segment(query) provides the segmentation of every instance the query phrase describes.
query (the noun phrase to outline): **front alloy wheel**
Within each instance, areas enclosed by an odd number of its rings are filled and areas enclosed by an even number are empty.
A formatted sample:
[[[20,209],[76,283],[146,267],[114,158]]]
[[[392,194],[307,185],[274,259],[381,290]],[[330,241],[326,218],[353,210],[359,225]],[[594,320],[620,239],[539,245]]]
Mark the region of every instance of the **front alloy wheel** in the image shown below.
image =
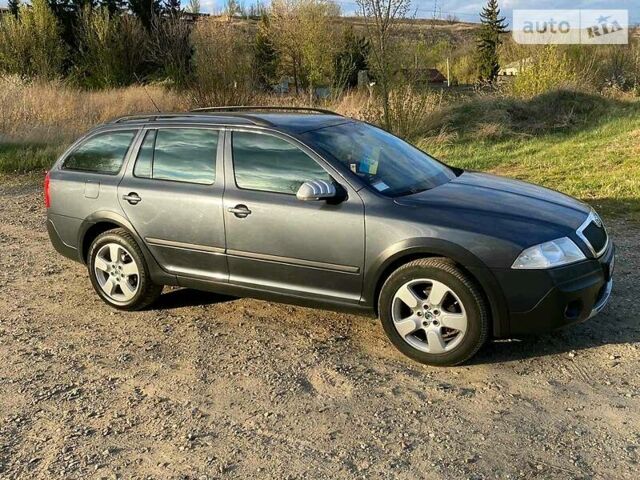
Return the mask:
[[[399,288],[393,299],[392,314],[394,325],[399,335],[411,346],[426,353],[438,354],[454,350],[463,340],[467,327],[467,316],[464,306],[459,298],[452,289],[443,283],[433,279],[420,279],[407,282]]]
[[[477,352],[487,338],[489,321],[486,302],[476,282],[447,258],[426,258],[413,261],[404,265],[391,274],[382,287],[379,299],[378,309],[385,332],[394,345],[406,355],[422,363],[440,366],[456,365],[467,360]]]

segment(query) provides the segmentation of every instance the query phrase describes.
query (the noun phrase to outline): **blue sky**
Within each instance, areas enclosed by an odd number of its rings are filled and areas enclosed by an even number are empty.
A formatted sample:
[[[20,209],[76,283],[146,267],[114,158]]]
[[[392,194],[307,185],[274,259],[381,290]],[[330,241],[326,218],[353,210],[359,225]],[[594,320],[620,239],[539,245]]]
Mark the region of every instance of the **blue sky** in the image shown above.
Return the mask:
[[[640,0],[500,0],[500,5],[505,16],[510,21],[512,9],[574,9],[578,8],[587,9],[629,9],[631,23],[640,23]],[[437,12],[446,18],[449,14],[457,16],[460,20],[471,21],[478,21],[478,14],[487,0],[412,0],[412,9],[416,12],[418,17],[428,18],[433,16],[434,8],[437,4]],[[225,0],[201,0],[202,10],[206,12],[213,12],[221,10]],[[342,6],[344,12],[351,13],[357,8],[355,0],[334,0]],[[256,0],[240,0],[240,2],[249,5]],[[0,0],[0,5],[6,5],[6,0]],[[189,0],[182,0],[185,5]],[[269,0],[263,0],[265,4]]]

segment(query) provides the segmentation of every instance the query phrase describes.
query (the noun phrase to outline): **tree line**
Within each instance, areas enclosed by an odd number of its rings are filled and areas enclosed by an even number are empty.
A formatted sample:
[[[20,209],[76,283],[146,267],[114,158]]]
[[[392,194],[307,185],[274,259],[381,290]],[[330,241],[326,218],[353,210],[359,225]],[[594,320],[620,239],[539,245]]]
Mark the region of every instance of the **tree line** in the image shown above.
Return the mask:
[[[11,15],[0,20],[0,71],[28,78],[67,78],[85,87],[98,88],[121,86],[141,80],[169,80],[172,84],[182,87],[194,80],[196,51],[205,39],[216,44],[217,38],[205,35],[204,30],[231,30],[243,47],[242,57],[250,56],[254,83],[257,88],[267,89],[282,76],[291,77],[297,94],[323,84],[353,86],[357,80],[357,69],[365,69],[368,55],[368,41],[351,28],[340,28],[334,20],[341,14],[337,4],[324,0],[275,0],[268,9],[262,7],[256,35],[249,39],[243,26],[233,22],[236,2],[228,1],[227,21],[218,18],[204,19],[197,22],[186,21],[180,0],[69,0],[34,0],[28,5],[20,5],[20,0],[10,0]],[[199,10],[198,0],[191,0],[189,11]],[[210,24],[201,28],[200,23]]]
[[[316,87],[331,87],[335,95],[358,85],[358,71],[367,70],[382,108],[384,124],[389,124],[390,94],[402,81],[397,74],[404,62],[397,35],[401,22],[411,14],[411,0],[355,0],[363,26],[357,30],[342,19],[339,5],[331,0],[272,0],[267,7],[259,3],[249,9],[249,13],[259,15],[256,28],[237,18],[242,9],[236,0],[227,0],[224,15],[194,21],[183,14],[185,10],[179,0],[33,0],[27,6],[18,0],[9,0],[10,14],[0,19],[0,72],[27,78],[51,79],[64,78],[84,88],[111,88],[143,81],[160,81],[189,92],[195,102],[204,104],[241,103],[260,91],[269,91],[284,78],[291,86],[292,94],[308,94],[312,102]],[[505,26],[496,0],[489,0],[483,14],[477,49],[478,70],[485,81],[493,82],[498,72],[498,52]],[[187,11],[199,13],[199,0],[190,0]]]

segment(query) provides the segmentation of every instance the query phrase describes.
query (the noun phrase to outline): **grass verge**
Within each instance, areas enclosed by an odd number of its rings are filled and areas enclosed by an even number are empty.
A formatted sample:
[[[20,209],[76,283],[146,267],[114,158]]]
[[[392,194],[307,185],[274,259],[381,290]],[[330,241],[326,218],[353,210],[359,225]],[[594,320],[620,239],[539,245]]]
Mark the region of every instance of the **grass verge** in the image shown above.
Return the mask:
[[[599,100],[597,106],[581,115],[576,115],[574,110],[569,110],[575,117],[569,124],[553,128],[553,123],[547,122],[547,128],[539,130],[533,135],[523,131],[498,132],[472,117],[468,123],[477,123],[476,128],[460,129],[447,141],[436,143],[424,139],[423,146],[435,156],[452,165],[467,169],[486,171],[539,184],[584,200],[605,213],[640,219],[640,102],[603,104]],[[562,113],[563,107],[561,103],[551,101],[546,109],[554,111],[555,119]],[[539,115],[530,124],[540,125],[543,116]],[[502,120],[501,128],[509,128],[509,123]],[[492,112],[491,117],[499,116],[500,112]],[[520,110],[518,123],[523,123]]]
[[[0,143],[0,173],[24,173],[34,171],[43,171],[47,170],[64,150],[65,146],[59,145],[28,143]]]

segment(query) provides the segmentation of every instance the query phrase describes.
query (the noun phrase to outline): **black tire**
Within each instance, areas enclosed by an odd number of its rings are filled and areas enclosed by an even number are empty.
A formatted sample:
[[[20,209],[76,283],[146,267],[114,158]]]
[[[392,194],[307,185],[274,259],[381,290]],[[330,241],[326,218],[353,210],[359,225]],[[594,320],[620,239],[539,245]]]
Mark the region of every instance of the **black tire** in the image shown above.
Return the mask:
[[[104,232],[96,237],[89,248],[87,266],[90,279],[93,287],[103,301],[109,305],[120,310],[133,311],[144,309],[156,301],[162,292],[163,286],[154,284],[151,280],[148,267],[141,249],[131,234],[124,229],[120,228]],[[131,299],[126,301],[117,301],[109,296],[100,285],[95,270],[96,255],[103,246],[114,243],[120,245],[126,249],[138,268],[137,283],[137,291]]]
[[[390,275],[383,285],[378,300],[378,310],[381,321],[386,334],[395,347],[407,356],[421,363],[436,366],[452,366],[460,364],[473,357],[487,340],[489,328],[489,315],[487,305],[481,290],[471,278],[447,258],[425,258],[410,262],[400,267]],[[466,312],[467,322],[466,330],[458,344],[449,351],[441,353],[431,353],[420,350],[409,343],[399,334],[395,326],[392,314],[393,300],[397,291],[408,282],[422,278],[431,279],[441,282],[453,291],[462,303]]]

